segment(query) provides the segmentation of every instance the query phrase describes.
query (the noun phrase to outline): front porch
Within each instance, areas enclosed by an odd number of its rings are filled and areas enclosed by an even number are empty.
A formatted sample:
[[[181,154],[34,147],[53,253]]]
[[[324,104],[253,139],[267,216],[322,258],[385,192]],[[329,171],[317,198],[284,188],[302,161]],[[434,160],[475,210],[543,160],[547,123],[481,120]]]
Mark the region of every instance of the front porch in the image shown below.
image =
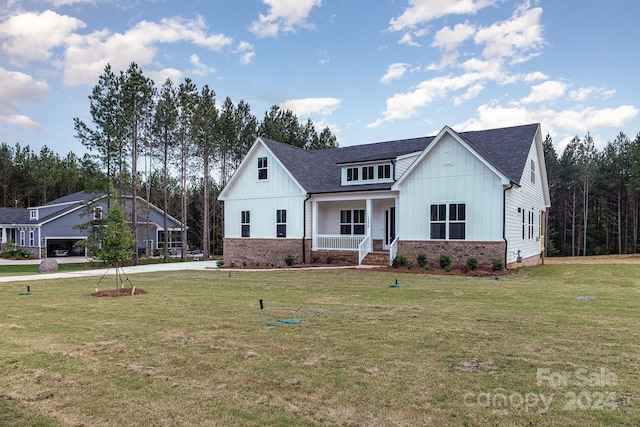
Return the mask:
[[[357,265],[362,264],[368,254],[374,251],[388,253],[388,266],[397,254],[398,239],[396,235],[398,200],[397,196],[388,192],[376,194],[356,194],[315,197],[311,199],[312,207],[312,216],[311,220],[312,232],[312,252],[346,252],[357,256]]]

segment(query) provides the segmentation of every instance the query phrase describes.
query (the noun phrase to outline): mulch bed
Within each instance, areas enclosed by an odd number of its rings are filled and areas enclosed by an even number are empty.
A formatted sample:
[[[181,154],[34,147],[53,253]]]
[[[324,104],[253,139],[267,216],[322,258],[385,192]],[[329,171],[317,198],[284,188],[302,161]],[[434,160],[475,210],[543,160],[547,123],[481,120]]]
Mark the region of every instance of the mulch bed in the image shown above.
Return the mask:
[[[147,291],[136,287],[137,288],[121,288],[117,290],[116,289],[102,290],[95,292],[91,293],[91,296],[102,297],[114,297],[127,296],[147,294]],[[132,289],[135,291],[132,293]]]

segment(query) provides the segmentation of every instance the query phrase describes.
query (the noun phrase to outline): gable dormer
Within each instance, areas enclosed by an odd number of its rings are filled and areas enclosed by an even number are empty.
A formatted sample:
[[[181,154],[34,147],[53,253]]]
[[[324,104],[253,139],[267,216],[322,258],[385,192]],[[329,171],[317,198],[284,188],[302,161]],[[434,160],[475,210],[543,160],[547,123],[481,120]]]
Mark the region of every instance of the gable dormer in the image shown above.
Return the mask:
[[[29,209],[30,219],[30,221],[38,221],[39,217],[39,214],[38,209]]]
[[[394,182],[393,175],[393,168],[392,163],[389,159],[385,161],[359,163],[343,164],[341,171],[341,182],[342,186],[369,184],[379,183]]]

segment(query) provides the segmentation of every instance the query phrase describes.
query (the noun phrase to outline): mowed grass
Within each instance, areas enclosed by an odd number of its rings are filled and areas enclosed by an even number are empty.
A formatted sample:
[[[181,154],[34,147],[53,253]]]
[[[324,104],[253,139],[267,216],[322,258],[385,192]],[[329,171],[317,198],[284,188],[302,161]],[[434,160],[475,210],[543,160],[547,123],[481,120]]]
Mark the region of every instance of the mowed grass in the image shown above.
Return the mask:
[[[549,265],[528,269],[493,280],[489,278],[387,273],[357,270],[315,270],[170,272],[128,276],[133,284],[149,293],[132,297],[98,298],[89,296],[98,278],[31,282],[32,295],[20,296],[27,282],[0,284],[0,426],[271,426],[330,425],[362,426],[475,425],[638,425],[640,418],[640,265]],[[297,312],[303,323],[272,327],[265,322],[292,318],[299,307],[308,307],[322,315],[303,309]],[[260,312],[259,299],[274,316]],[[397,278],[400,287],[390,288]],[[596,299],[579,300],[582,295]]]

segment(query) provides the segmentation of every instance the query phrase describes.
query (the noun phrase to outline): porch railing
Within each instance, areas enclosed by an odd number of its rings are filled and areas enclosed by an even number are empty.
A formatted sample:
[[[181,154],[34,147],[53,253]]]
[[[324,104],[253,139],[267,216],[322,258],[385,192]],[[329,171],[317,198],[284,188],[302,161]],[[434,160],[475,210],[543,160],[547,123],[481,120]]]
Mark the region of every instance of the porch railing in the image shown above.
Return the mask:
[[[319,235],[317,238],[317,250],[358,250],[361,243],[362,243],[366,236],[357,236],[335,235]]]
[[[398,252],[398,246],[399,238],[397,235],[396,237],[393,241],[390,246],[389,253],[390,258],[389,261],[390,265],[393,265],[393,261],[396,257]]]
[[[364,240],[359,244],[358,249],[359,255],[358,260],[358,265],[361,265],[362,262],[369,252],[370,242],[370,237],[366,236]]]

